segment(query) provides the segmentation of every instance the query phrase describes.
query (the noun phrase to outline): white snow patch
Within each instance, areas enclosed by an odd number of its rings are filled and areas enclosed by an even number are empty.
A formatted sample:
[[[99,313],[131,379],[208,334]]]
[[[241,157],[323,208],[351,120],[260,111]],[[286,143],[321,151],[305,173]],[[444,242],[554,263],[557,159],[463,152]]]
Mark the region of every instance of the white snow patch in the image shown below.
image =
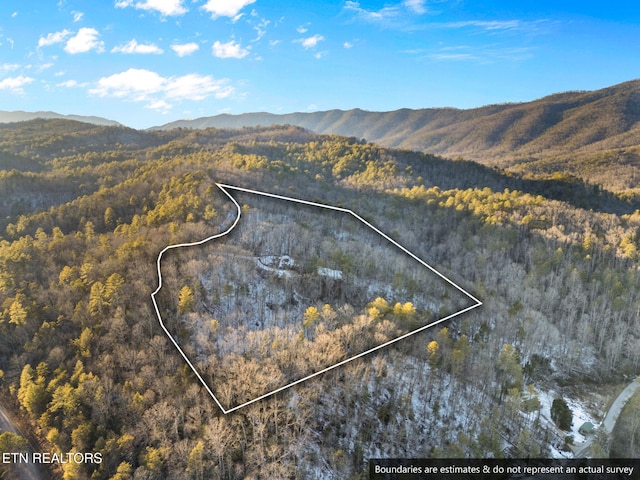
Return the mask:
[[[541,406],[541,416],[547,424],[556,429],[562,436],[573,435],[574,441],[574,445],[584,443],[587,438],[579,432],[579,428],[587,421],[591,422],[596,427],[600,424],[585,408],[579,401],[565,397],[564,399],[571,410],[573,415],[573,420],[570,432],[560,431],[552,420],[550,410],[554,399],[562,396],[553,391],[543,392],[541,391],[538,396]],[[558,445],[549,445],[553,458],[573,458],[572,452],[564,452],[559,450]]]
[[[342,279],[342,275],[343,275],[342,271],[338,270],[335,270],[324,267],[318,267],[317,271],[318,275],[319,275],[327,277],[334,279]]]
[[[599,422],[588,413],[582,404],[575,400],[571,399],[566,399],[567,404],[573,413],[572,433],[576,439],[576,443],[584,441],[587,438],[579,432],[579,428],[586,422],[591,422],[595,427],[599,427]]]

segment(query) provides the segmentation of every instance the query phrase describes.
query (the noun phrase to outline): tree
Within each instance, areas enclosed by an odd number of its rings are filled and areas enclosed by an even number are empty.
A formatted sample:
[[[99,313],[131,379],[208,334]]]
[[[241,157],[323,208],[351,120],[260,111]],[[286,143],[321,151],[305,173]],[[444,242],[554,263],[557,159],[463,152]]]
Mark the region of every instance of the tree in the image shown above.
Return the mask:
[[[116,224],[116,215],[114,209],[110,206],[105,210],[104,215],[104,223],[107,228],[111,229],[115,228]]]
[[[122,286],[125,282],[121,275],[114,273],[107,278],[104,289],[104,293],[106,300],[109,304],[113,304],[117,303],[117,297],[120,290]]]
[[[79,424],[77,428],[73,430],[71,436],[73,448],[77,451],[85,451],[91,448],[91,441],[94,429],[94,425],[90,422],[86,421]]]
[[[504,344],[499,357],[499,367],[498,369],[502,377],[502,394],[513,388],[521,389],[523,385],[523,371],[519,361],[519,355],[517,350],[510,344]]]
[[[28,443],[26,439],[12,432],[5,432],[0,435],[0,457],[1,459],[3,454],[27,453],[28,449]],[[0,478],[4,478],[5,474],[9,472],[10,465],[3,465],[4,462],[0,462]],[[14,477],[6,477],[10,479]]]
[[[117,468],[116,475],[112,476],[110,480],[128,480],[132,478],[132,471],[133,473],[132,465],[128,462],[121,462]]]
[[[25,325],[27,318],[27,312],[20,301],[16,299],[11,305],[9,311],[9,315],[10,319],[9,322],[17,325]]]
[[[389,312],[391,308],[386,300],[378,296],[374,301],[368,304],[368,312],[371,317],[375,319],[383,316]]]
[[[92,332],[90,328],[86,327],[82,332],[79,337],[71,342],[76,346],[81,357],[87,358],[91,356],[91,345],[94,337]]]
[[[337,314],[329,304],[324,304],[322,308],[321,314],[322,318],[325,323],[325,324],[330,325],[337,316]]]
[[[5,432],[0,435],[0,454],[4,453],[21,452],[26,452],[28,448],[28,443],[26,439],[21,436],[11,432]]]
[[[215,209],[210,205],[205,205],[205,210],[203,216],[204,220],[211,220],[216,217],[217,213]]]
[[[556,424],[559,428],[565,431],[570,431],[572,424],[572,419],[573,415],[571,410],[564,399],[558,398],[553,400],[550,413],[552,419]]]
[[[317,322],[320,318],[320,313],[316,307],[311,306],[306,309],[304,313],[303,324],[304,328],[308,329],[313,327]]]
[[[179,313],[182,314],[192,311],[194,307],[195,302],[195,298],[193,290],[188,286],[184,285],[180,291],[179,297],[178,310]]]
[[[191,451],[188,457],[186,471],[191,474],[191,478],[196,479],[200,479],[204,478],[205,460],[205,453],[204,444],[202,441],[198,441]]]
[[[98,281],[93,284],[91,288],[89,303],[89,313],[92,315],[97,315],[101,313],[107,304],[105,297],[105,287],[103,283]]]
[[[35,417],[39,416],[45,411],[48,398],[45,386],[45,378],[34,371],[31,365],[27,364],[23,369],[20,378],[20,387],[18,390],[18,398],[22,406],[31,414]]]
[[[433,369],[438,363],[440,358],[439,353],[440,348],[438,342],[433,339],[427,346],[427,351],[429,364]]]
[[[149,470],[157,474],[161,472],[163,466],[163,462],[162,453],[160,449],[148,446],[147,446],[145,451],[141,455],[141,463]]]
[[[516,447],[518,456],[523,458],[528,457],[535,458],[539,457],[541,453],[540,448],[538,444],[532,436],[530,431],[526,428],[521,431],[517,441]]]
[[[415,328],[418,325],[413,322],[416,316],[416,310],[414,306],[411,302],[407,302],[403,304],[397,302],[393,308],[393,312],[394,316],[404,324],[404,328],[411,329]]]

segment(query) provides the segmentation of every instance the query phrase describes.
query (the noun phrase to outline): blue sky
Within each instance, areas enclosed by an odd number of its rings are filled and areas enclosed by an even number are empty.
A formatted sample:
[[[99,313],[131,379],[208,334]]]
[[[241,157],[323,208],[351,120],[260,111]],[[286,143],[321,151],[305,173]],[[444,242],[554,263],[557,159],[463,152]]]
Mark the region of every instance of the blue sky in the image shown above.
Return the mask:
[[[393,0],[389,2],[348,0],[315,2],[260,0],[29,0],[2,0],[0,7],[0,110],[50,110],[65,114],[98,115],[139,129],[179,119],[219,114],[267,111],[275,113],[356,108],[378,111],[445,106],[467,108],[494,103],[528,101],[559,91],[596,89],[640,77],[640,9],[630,1],[590,2],[535,1]]]

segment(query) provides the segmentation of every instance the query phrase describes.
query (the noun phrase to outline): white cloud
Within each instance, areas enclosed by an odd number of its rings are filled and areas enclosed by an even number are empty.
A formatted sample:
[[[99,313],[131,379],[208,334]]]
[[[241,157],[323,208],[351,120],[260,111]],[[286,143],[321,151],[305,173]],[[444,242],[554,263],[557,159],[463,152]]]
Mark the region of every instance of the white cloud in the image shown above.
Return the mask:
[[[257,34],[256,38],[252,40],[252,42],[256,42],[260,40],[266,33],[267,32],[267,28],[271,22],[269,20],[263,19],[260,22],[254,26],[254,30],[258,33]]]
[[[403,4],[410,10],[418,14],[422,14],[426,12],[425,4],[425,0],[404,0]]]
[[[148,70],[131,68],[124,72],[101,78],[98,83],[96,88],[90,90],[90,93],[95,94],[102,97],[107,96],[111,96],[119,98],[128,98],[134,101],[147,101],[151,95],[161,92],[167,80],[154,72]]]
[[[500,61],[522,62],[529,59],[533,54],[534,49],[530,47],[503,47],[494,45],[472,47],[464,45],[444,48],[437,52],[429,53],[424,57],[436,61],[469,61],[477,63],[486,64],[494,63]],[[425,53],[422,51],[414,52],[420,54]]]
[[[148,0],[135,2],[132,0],[117,0],[114,5],[119,8],[133,7],[137,9],[146,10],[151,10],[156,11],[166,16],[182,15],[188,11],[183,5],[183,0]]]
[[[349,49],[353,47],[354,46],[353,43],[346,41],[343,43],[343,47],[346,49]]]
[[[215,81],[212,76],[203,76],[196,74],[190,74],[182,76],[168,79],[165,89],[166,97],[170,99],[182,99],[198,101],[203,100],[212,94],[217,98],[225,98],[229,96],[233,93],[233,88]]]
[[[199,49],[199,45],[194,42],[183,44],[177,44],[171,45],[171,49],[180,57],[182,57],[190,55]]]
[[[155,72],[143,69],[136,69],[132,68],[124,72],[101,78],[94,89],[89,89],[89,93],[103,97],[114,97],[136,102],[147,102],[146,107],[160,111],[166,111],[173,106],[170,102],[179,102],[185,100],[200,101],[212,96],[216,98],[226,98],[234,93],[234,88],[228,84],[228,80],[224,79],[218,80],[209,75],[190,74],[181,76],[164,77]]]
[[[82,12],[76,11],[72,11],[73,18],[73,22],[78,22],[83,19],[84,13]]]
[[[324,36],[317,34],[307,38],[301,39],[296,40],[297,43],[301,43],[302,46],[306,49],[315,48],[318,44],[320,42],[324,40],[325,38]]]
[[[428,56],[432,59],[439,61],[459,61],[474,60],[478,60],[478,57],[476,55],[469,53],[436,53]]]
[[[314,56],[316,59],[320,59],[327,55],[329,53],[326,51],[321,51],[323,52],[318,52],[314,54]]]
[[[114,47],[111,51],[111,53],[139,54],[162,54],[163,50],[157,46],[153,44],[138,44],[137,39],[133,39],[126,44]]]
[[[11,15],[12,18],[14,18],[18,16],[18,12],[16,11],[14,11]]]
[[[377,11],[369,10],[360,7],[360,3],[356,1],[351,1],[349,0],[345,2],[344,10],[352,11],[359,17],[368,21],[380,21],[394,17],[396,17],[400,14],[401,8],[397,5],[388,5]]]
[[[85,87],[89,85],[86,82],[80,83],[75,80],[68,80],[66,81],[56,84],[56,87],[74,88],[79,87]]]
[[[20,66],[19,64],[8,64],[6,63],[1,66],[2,70],[7,71],[12,71],[16,70],[21,67]]]
[[[368,10],[361,7],[359,1],[347,0],[343,8],[347,11],[353,12],[356,16],[363,20],[371,22],[394,23],[406,21],[417,15],[421,15],[427,12],[425,5],[425,0],[404,0],[399,3],[391,3],[385,4],[385,6],[378,10]]]
[[[34,80],[33,78],[20,75],[21,76],[7,78],[3,79],[0,83],[0,90],[9,90],[13,93],[20,94],[24,93],[23,87],[28,84],[32,83]]]
[[[80,29],[76,35],[68,40],[64,49],[67,53],[72,54],[84,53],[93,50],[100,52],[104,51],[104,43],[98,40],[99,33],[96,29],[84,27]]]
[[[477,21],[473,20],[471,21],[450,22],[441,24],[436,24],[436,26],[440,26],[446,28],[457,28],[476,27],[481,29],[490,31],[503,30],[513,30],[518,29],[524,26],[523,22],[518,20],[496,21]]]
[[[162,113],[167,113],[172,107],[173,106],[164,100],[156,100],[158,101],[153,101],[145,106],[145,108],[147,108],[158,111]]]
[[[255,0],[207,0],[206,4],[201,7],[204,10],[210,13],[214,19],[218,17],[224,16],[232,18],[236,17],[242,8],[255,2]]]
[[[309,29],[304,26],[300,26],[296,28],[296,31],[301,34],[306,33],[308,30]]]
[[[452,22],[432,23],[428,24],[427,28],[440,29],[464,29],[490,36],[516,34],[521,37],[525,35],[529,37],[548,34],[552,32],[559,25],[558,22],[546,19],[542,19],[530,21],[515,19],[509,20],[473,20]]]
[[[70,80],[62,82],[61,82],[55,85],[58,87],[64,87],[69,88],[76,87],[78,86],[78,82],[75,80]]]
[[[214,56],[221,58],[236,58],[238,59],[243,58],[249,54],[249,49],[241,47],[241,45],[237,43],[232,40],[226,43],[222,43],[217,41],[213,44],[212,49]]]
[[[41,37],[38,42],[38,47],[49,46],[64,41],[72,32],[68,30],[64,29],[63,31],[53,33],[49,33],[46,37]]]

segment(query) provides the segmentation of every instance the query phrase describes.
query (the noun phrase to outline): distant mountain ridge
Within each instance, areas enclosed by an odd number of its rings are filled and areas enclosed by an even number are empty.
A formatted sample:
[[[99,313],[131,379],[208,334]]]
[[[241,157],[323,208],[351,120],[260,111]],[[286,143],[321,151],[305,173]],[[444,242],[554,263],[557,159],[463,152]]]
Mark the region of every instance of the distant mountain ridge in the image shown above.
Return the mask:
[[[122,126],[119,122],[96,116],[68,115],[64,115],[49,111],[38,111],[34,112],[18,111],[0,111],[0,123],[9,123],[27,121],[35,119],[62,119],[73,120],[81,122],[104,126]]]
[[[403,109],[386,112],[371,112],[358,109],[284,114],[280,115],[262,112],[233,115],[226,114],[172,122],[152,129],[193,128],[235,128],[289,124],[299,126],[320,134],[336,134],[361,138],[389,147],[403,148],[454,157],[459,156],[488,164],[505,166],[581,151],[592,152],[640,145],[640,80],[633,80],[596,91],[578,91],[559,93],[528,102],[499,104],[464,110],[452,108]]]

